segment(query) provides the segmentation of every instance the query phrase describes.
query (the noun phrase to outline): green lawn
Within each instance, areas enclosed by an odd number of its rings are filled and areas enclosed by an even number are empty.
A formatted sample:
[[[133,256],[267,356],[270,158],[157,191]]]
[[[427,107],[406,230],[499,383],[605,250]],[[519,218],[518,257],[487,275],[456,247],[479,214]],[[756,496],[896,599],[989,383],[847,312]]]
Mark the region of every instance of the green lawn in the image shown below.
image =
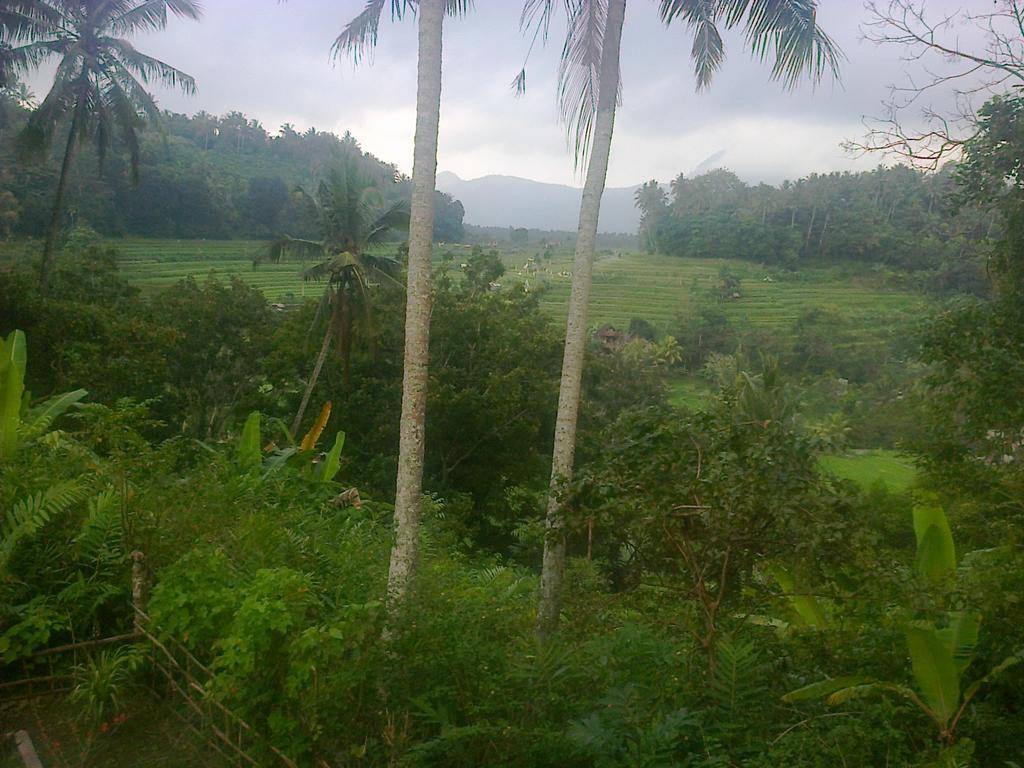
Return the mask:
[[[882,449],[853,451],[845,455],[823,457],[821,461],[823,468],[841,478],[854,481],[864,488],[869,488],[877,481],[882,480],[892,491],[899,492],[907,490],[915,481],[917,474],[916,468],[910,459],[894,451]]]

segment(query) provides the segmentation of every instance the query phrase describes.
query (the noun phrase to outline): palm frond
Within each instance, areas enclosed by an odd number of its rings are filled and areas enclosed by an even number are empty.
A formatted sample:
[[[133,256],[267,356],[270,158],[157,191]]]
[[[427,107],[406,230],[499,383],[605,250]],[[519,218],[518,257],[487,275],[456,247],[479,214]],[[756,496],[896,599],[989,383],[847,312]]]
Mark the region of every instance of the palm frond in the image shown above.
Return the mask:
[[[345,268],[345,264],[336,257],[311,266],[303,271],[302,275],[304,280],[308,282],[319,282],[323,280],[331,280]]]
[[[166,27],[169,14],[190,19],[200,18],[202,6],[197,0],[99,0],[84,2],[77,0],[4,0],[0,9],[3,39],[24,39],[30,42],[4,51],[4,75],[37,67],[53,55],[61,57],[51,90],[31,116],[17,143],[23,153],[38,153],[48,146],[59,123],[72,116],[80,142],[94,137],[101,167],[117,133],[130,154],[133,176],[137,175],[140,156],[139,132],[147,122],[156,122],[162,114],[147,89],[152,83],[177,88],[190,95],[196,91],[194,78],[159,60],[141,53],[120,35]],[[14,21],[4,14],[16,13],[29,21]]]
[[[529,34],[533,30],[530,44],[521,70],[512,81],[512,88],[517,96],[522,96],[526,91],[527,76],[526,72],[530,57],[538,40],[546,44],[550,29],[550,24],[555,8],[556,0],[526,0],[520,18],[520,29],[525,34]],[[572,0],[560,0],[564,5],[567,18],[571,17],[573,12]]]
[[[569,140],[574,144],[576,166],[581,166],[588,153],[600,95],[599,91],[600,69],[608,7],[608,0],[566,0],[571,11],[568,21],[568,30],[562,53],[558,76],[558,101],[560,113],[566,126]]]
[[[141,154],[137,131],[145,124],[140,111],[145,111],[147,104],[138,104],[140,92],[148,98],[148,94],[129,76],[124,83],[128,88],[123,87],[119,79],[110,78],[102,96],[102,103],[94,107],[91,111],[105,129],[102,133],[97,132],[97,142],[101,167],[110,144],[110,135],[115,127],[120,131],[122,140],[128,149],[133,183],[137,183]],[[148,108],[155,109],[155,103]]]
[[[26,72],[39,66],[54,55],[67,56],[74,44],[72,40],[56,39],[58,40],[37,40],[26,44],[8,48],[4,53],[8,66],[13,70],[19,72]]]
[[[335,61],[347,54],[352,56],[355,64],[359,64],[371,54],[377,43],[381,17],[383,13],[387,0],[367,0],[364,9],[345,26],[332,45],[330,57]],[[407,12],[415,12],[419,0],[390,0],[391,16],[393,21],[401,20]],[[472,8],[472,0],[445,0],[445,13],[449,16],[463,16]]]
[[[59,64],[51,90],[32,114],[16,140],[19,154],[24,157],[37,157],[48,149],[58,124],[63,117],[79,107],[79,78],[80,72],[75,61],[65,58]]]
[[[279,263],[288,258],[297,258],[302,261],[315,258],[322,259],[326,250],[324,243],[320,242],[295,238],[285,235],[272,242],[265,253],[254,260],[254,266],[264,262]]]
[[[661,4],[660,10],[661,18],[666,25],[670,24],[676,17],[681,16],[692,29],[694,35],[691,54],[697,80],[697,89],[702,90],[709,86],[714,73],[719,69],[724,60],[724,45],[716,24],[721,3],[716,0],[664,0]]]
[[[816,18],[817,0],[660,0],[661,19],[669,26],[677,19],[684,21],[694,32],[694,41],[691,53],[695,64],[698,89],[706,88],[724,59],[724,49],[716,25],[721,22],[726,29],[743,25],[745,40],[754,56],[762,61],[773,59],[771,74],[773,79],[781,81],[786,88],[793,88],[805,74],[816,84],[829,72],[836,78],[839,73],[839,64],[843,55],[837,44],[818,26]]]
[[[194,0],[144,0],[144,2],[116,13],[111,16],[107,24],[109,29],[115,34],[121,35],[163,29],[167,26],[168,11],[179,17],[198,21],[202,14],[202,5]]]
[[[473,0],[446,0],[445,9],[446,15],[456,17],[466,15],[472,8],[473,4]]]
[[[410,215],[408,207],[405,201],[397,201],[389,206],[364,212],[367,222],[363,239],[366,244],[379,243],[393,230],[407,230],[409,226],[409,219]]]
[[[188,95],[194,95],[196,91],[196,83],[193,77],[160,60],[141,53],[125,40],[107,37],[101,40],[124,68],[141,79],[144,84],[156,83],[171,88],[178,88]],[[147,93],[147,99],[152,100]]]
[[[828,71],[837,78],[842,54],[836,43],[818,27],[816,17],[817,0],[734,0],[732,13],[727,15],[727,23],[734,18],[738,24],[740,7],[747,6],[745,32],[747,43],[758,58],[765,60],[774,54],[772,77],[783,82],[786,88],[793,88],[805,73],[817,84]]]
[[[365,271],[372,276],[398,288],[404,288],[404,284],[397,279],[400,275],[402,271],[402,265],[398,260],[391,258],[364,254],[361,258]]]
[[[352,56],[357,65],[373,50],[377,43],[381,16],[387,0],[368,0],[364,9],[348,23],[332,45],[331,54],[332,59],[337,60],[347,53]],[[407,5],[406,0],[391,0],[392,19],[400,19]]]

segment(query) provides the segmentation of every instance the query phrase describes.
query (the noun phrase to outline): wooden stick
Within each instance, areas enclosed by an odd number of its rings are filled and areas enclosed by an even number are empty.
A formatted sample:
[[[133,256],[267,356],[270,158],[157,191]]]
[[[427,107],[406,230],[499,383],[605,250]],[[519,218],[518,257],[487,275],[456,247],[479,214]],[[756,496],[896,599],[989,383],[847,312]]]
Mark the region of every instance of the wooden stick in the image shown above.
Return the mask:
[[[46,657],[58,654],[70,652],[82,649],[102,646],[120,642],[125,642],[133,639],[137,639],[138,635],[134,633],[127,633],[125,634],[92,640],[78,642],[50,648],[35,652],[26,658],[29,660]]]

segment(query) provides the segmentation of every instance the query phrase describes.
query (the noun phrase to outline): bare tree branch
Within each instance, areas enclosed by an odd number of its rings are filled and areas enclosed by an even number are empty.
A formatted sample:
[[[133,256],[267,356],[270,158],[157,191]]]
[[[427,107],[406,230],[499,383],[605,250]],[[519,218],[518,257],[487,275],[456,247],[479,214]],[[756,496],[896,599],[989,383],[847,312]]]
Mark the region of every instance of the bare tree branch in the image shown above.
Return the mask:
[[[845,143],[846,150],[854,153],[877,152],[897,156],[919,167],[934,169],[948,159],[958,158],[963,145],[976,131],[976,112],[979,105],[993,96],[1024,87],[1024,0],[994,0],[984,12],[959,12],[941,16],[928,14],[924,0],[868,0],[865,5],[869,18],[862,28],[865,39],[876,44],[901,47],[906,68],[904,81],[890,85],[890,95],[879,116],[865,118],[866,137]]]

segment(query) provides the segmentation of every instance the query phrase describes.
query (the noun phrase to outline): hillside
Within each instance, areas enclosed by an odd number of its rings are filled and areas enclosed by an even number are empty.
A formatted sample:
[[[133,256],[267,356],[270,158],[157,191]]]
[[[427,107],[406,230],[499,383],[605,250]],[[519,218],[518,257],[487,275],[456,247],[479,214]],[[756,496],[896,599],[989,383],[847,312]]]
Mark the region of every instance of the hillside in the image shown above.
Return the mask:
[[[582,190],[572,186],[545,183],[513,176],[489,175],[465,181],[452,172],[441,172],[437,178],[437,188],[463,202],[466,223],[484,226],[510,226],[534,229],[576,231]],[[608,233],[636,232],[639,222],[639,214],[635,205],[635,193],[638,186],[617,188],[607,188],[602,199],[599,230]]]

